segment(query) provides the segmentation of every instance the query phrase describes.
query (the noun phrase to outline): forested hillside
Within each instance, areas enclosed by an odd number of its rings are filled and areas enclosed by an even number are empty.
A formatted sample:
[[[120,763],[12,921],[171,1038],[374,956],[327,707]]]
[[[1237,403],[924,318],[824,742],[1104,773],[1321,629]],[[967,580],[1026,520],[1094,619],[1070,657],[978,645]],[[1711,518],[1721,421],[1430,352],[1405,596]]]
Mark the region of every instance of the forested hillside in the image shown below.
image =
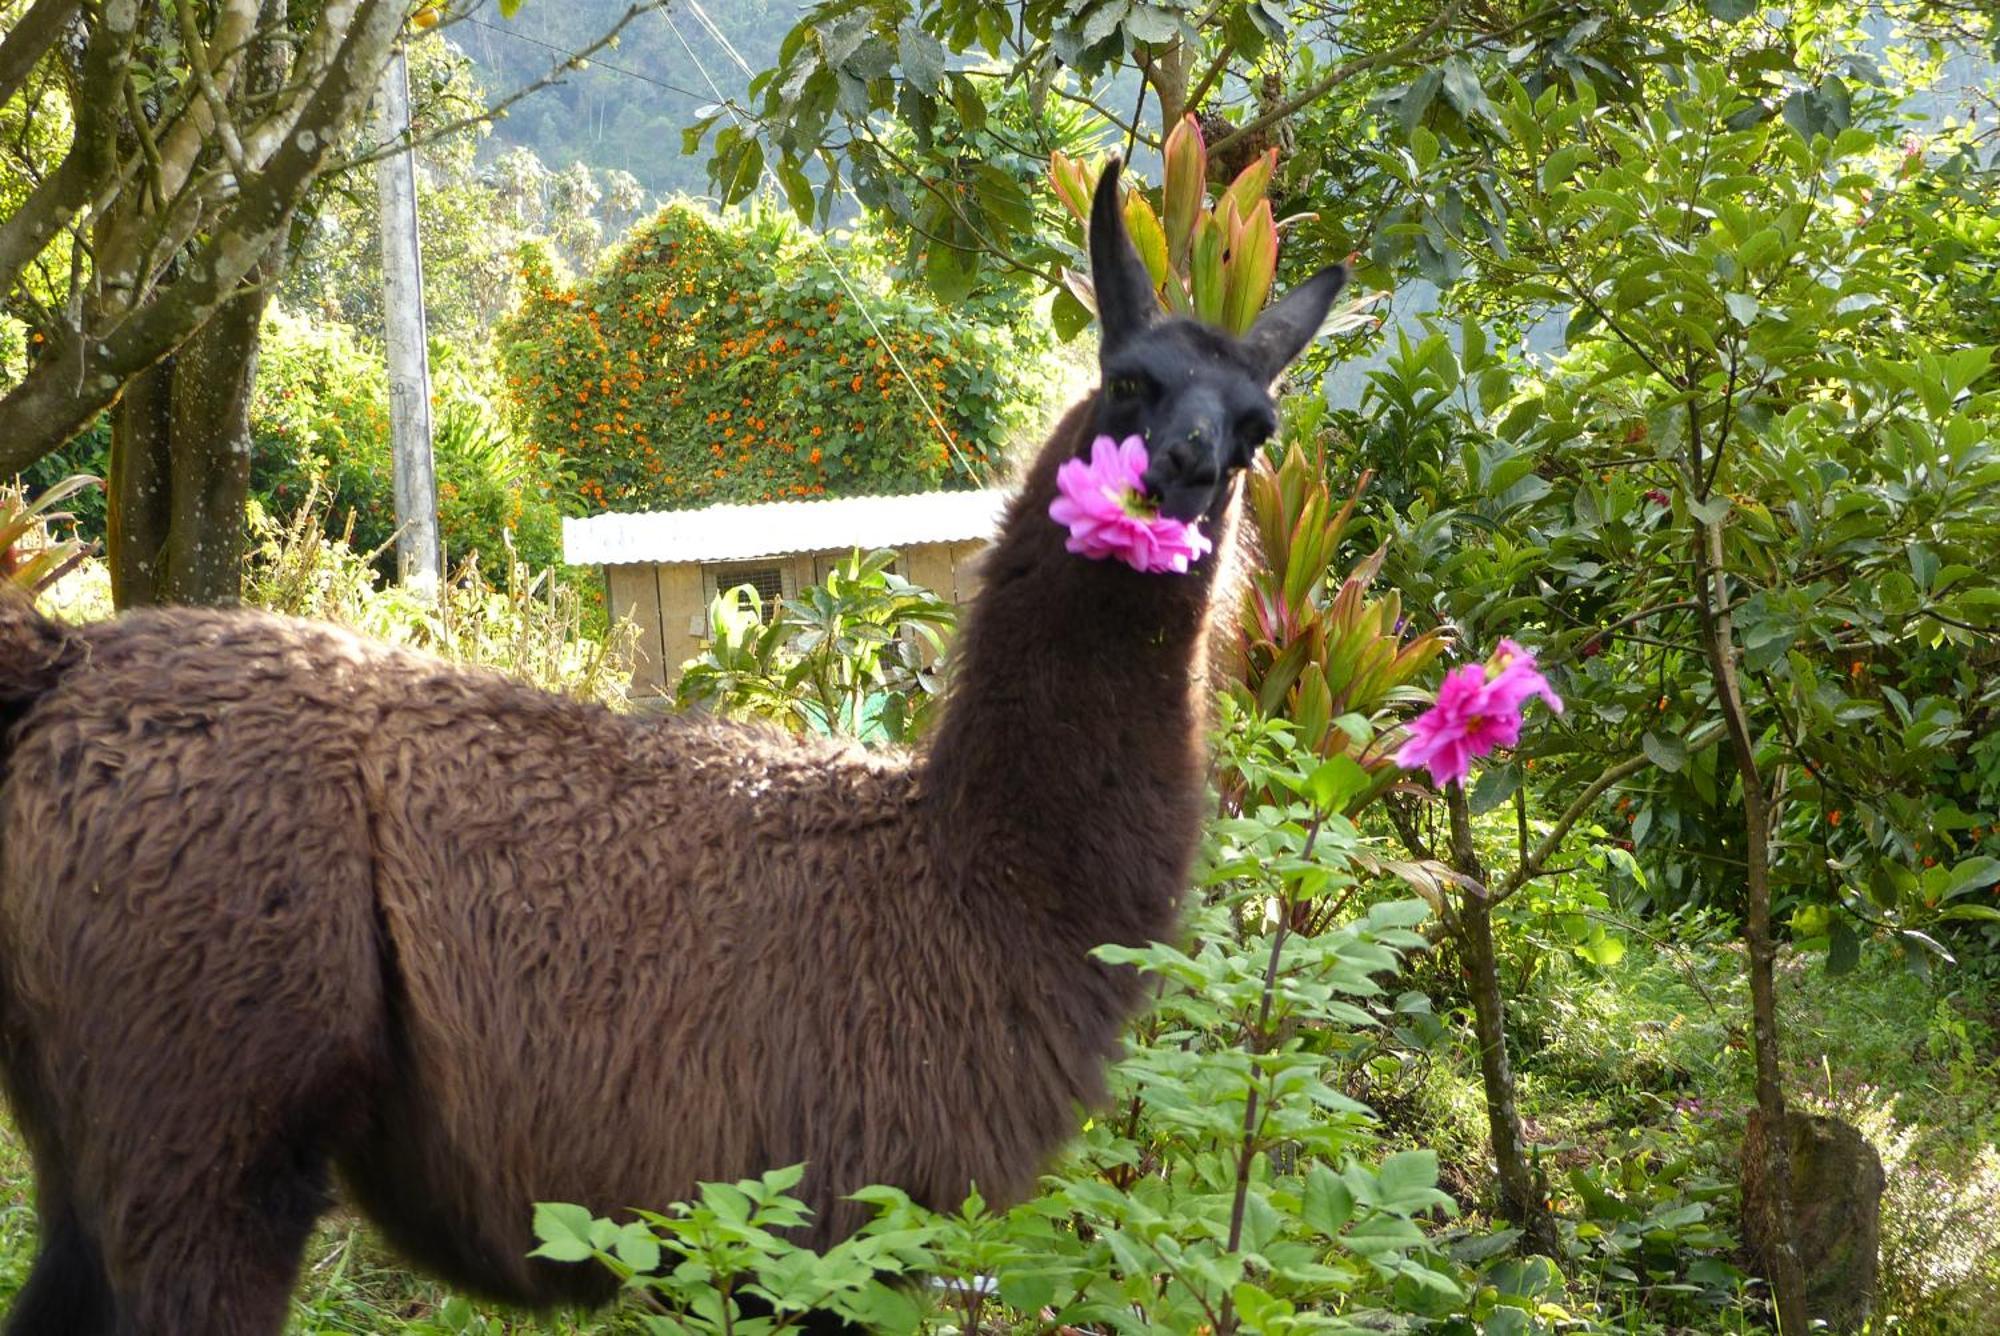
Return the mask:
[[[496,125],[481,157],[491,160],[510,147],[528,147],[554,172],[580,162],[597,171],[625,170],[652,193],[703,192],[707,180],[701,160],[680,155],[681,130],[696,119],[696,110],[717,100],[708,79],[728,97],[740,97],[750,78],[716,34],[753,70],[770,67],[796,7],[781,0],[705,0],[640,16],[602,56],[555,87],[532,96]],[[626,0],[568,0],[561,4],[526,4],[511,18],[501,19],[495,0],[484,0],[450,23],[447,35],[469,55],[486,87],[510,90],[543,75],[562,54],[588,45],[626,12]]]

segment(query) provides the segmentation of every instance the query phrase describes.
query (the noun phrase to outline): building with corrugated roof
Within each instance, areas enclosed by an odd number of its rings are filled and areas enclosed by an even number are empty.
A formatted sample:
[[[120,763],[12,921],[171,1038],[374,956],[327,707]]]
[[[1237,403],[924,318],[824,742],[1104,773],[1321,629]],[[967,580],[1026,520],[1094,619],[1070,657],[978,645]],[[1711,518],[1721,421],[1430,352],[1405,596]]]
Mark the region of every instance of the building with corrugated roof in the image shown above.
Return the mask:
[[[897,573],[954,603],[964,604],[975,590],[972,560],[993,538],[1010,492],[1005,488],[709,506],[701,509],[622,514],[608,513],[563,521],[564,560],[571,565],[601,565],[611,614],[629,619],[640,629],[633,691],[649,695],[669,691],[681,665],[701,651],[710,603],[721,591],[748,584],[767,601],[788,597],[824,579],[833,566],[856,550],[889,549],[898,552]]]

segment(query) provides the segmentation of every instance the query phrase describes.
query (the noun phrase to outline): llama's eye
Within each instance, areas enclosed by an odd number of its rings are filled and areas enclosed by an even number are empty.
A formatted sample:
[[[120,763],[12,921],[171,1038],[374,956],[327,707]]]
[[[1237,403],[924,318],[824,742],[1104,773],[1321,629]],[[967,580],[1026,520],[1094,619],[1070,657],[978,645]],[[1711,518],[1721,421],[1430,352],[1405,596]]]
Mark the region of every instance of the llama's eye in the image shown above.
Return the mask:
[[[1124,400],[1140,399],[1146,388],[1140,377],[1127,375],[1113,378],[1108,386],[1113,397]]]

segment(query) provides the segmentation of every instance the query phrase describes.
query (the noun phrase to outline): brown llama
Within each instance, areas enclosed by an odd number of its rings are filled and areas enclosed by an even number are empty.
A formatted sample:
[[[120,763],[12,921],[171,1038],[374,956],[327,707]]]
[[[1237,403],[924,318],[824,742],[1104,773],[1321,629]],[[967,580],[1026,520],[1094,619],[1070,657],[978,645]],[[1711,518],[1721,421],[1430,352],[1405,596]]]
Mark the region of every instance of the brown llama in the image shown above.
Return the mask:
[[[151,610],[72,630],[45,619],[20,597],[0,598],[0,1065],[36,1170],[42,1243],[7,1330],[44,1336],[268,1336],[281,1330],[304,1244],[338,1173],[353,1201],[412,1261],[465,1290],[533,1307],[604,1300],[614,1287],[602,1269],[530,1261],[532,1203],[571,1200],[601,1212],[665,1205],[712,1181],[804,1160],[815,1246],[846,1236],[866,1217],[845,1194],[876,1181],[949,1209],[975,1184],[993,1202],[1017,1199],[1103,1091],[1103,1071],[1143,993],[1134,974],[1092,960],[1094,946],[1171,938],[1201,823],[1203,699],[1198,679],[1219,552],[1176,576],[1071,556],[1048,513],[1057,469],[1103,432],[1150,442],[1149,488],[1178,519],[1204,514],[1225,544],[1238,471],[1276,425],[1269,386],[1316,332],[1344,276],[1329,269],[1285,297],[1243,339],[1163,314],[1119,218],[1115,166],[1099,188],[1090,227],[1105,387],[1069,411],[1024,477],[957,645],[954,683],[933,741],[916,755],[886,755],[714,721],[626,717],[309,622],[243,611]]]

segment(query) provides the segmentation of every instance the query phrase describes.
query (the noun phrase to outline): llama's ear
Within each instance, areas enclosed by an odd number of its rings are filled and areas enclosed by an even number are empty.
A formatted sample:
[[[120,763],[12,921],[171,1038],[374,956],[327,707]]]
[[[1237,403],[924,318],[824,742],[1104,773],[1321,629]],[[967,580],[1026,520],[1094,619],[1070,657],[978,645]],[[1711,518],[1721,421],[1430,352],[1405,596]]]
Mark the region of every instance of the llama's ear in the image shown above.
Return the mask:
[[[1347,269],[1338,263],[1322,269],[1262,313],[1243,339],[1258,356],[1268,377],[1274,379],[1315,339],[1335,299],[1347,282]]]
[[[1106,356],[1152,322],[1159,311],[1151,277],[1130,239],[1123,220],[1118,182],[1122,164],[1115,158],[1106,167],[1095,190],[1089,228],[1089,240],[1093,284],[1100,323],[1100,356]]]

